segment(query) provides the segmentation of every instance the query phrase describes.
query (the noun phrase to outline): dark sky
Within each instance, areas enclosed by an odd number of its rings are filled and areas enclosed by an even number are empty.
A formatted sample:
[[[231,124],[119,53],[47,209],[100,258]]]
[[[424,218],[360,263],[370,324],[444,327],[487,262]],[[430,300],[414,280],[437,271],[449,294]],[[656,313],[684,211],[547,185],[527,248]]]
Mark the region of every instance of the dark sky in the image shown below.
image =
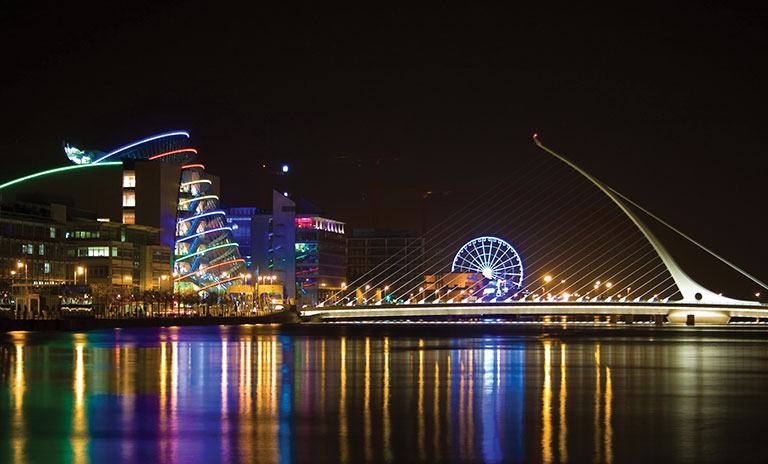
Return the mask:
[[[266,8],[236,9],[221,1],[204,8],[181,3],[131,2],[119,7],[107,2],[81,7],[68,2],[45,6],[35,2],[1,2],[0,37],[4,46],[0,93],[0,153],[3,163],[0,181],[66,163],[61,147],[62,139],[82,148],[107,150],[166,129],[187,129],[209,171],[222,176],[224,201],[231,205],[249,205],[254,173],[263,164],[289,163],[293,167],[292,190],[306,195],[329,214],[357,226],[420,226],[424,219],[431,225],[446,207],[457,205],[496,180],[527,175],[515,169],[521,158],[542,156],[529,139],[536,130],[545,142],[608,183],[766,281],[768,252],[764,240],[766,221],[765,151],[768,146],[767,72],[768,18],[764,9],[752,9],[727,2],[699,2],[695,7],[645,3],[633,8],[616,1],[610,8],[573,4],[518,8],[494,7],[343,9]],[[420,199],[426,190],[452,192],[424,202]]]

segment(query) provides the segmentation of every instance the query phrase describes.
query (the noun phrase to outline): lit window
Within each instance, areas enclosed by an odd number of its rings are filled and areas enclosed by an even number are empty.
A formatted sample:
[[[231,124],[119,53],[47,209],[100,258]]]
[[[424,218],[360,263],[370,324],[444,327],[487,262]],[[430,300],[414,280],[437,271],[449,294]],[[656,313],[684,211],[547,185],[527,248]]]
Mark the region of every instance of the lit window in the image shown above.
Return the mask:
[[[44,262],[44,272],[45,274],[49,274],[51,269],[50,263],[46,262],[45,264]]]
[[[109,247],[82,247],[78,249],[78,256],[97,257],[109,256]]]
[[[135,193],[133,192],[127,192],[123,193],[123,207],[135,207],[136,200],[135,197]]]
[[[126,188],[135,188],[136,184],[135,172],[125,171],[123,177],[123,187]]]
[[[135,213],[131,211],[132,212],[124,212],[123,215],[123,223],[126,224],[135,224]],[[124,242],[124,234],[121,238],[122,238]]]
[[[39,255],[41,255],[41,256],[45,254],[44,248],[44,244],[40,244],[39,247]]]
[[[56,229],[53,227],[51,227],[50,230],[50,238],[56,238]]]

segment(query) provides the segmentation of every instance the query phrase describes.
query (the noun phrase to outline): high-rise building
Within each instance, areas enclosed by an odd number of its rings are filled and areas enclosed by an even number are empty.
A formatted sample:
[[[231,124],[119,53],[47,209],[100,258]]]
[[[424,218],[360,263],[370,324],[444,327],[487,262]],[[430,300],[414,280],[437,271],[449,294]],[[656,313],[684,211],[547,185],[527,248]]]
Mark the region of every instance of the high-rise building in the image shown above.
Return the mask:
[[[347,271],[345,225],[344,223],[317,215],[304,215],[300,214],[295,218],[296,236],[296,287],[298,303],[313,306],[321,303],[343,290],[346,286],[346,275]]]
[[[232,233],[241,245],[249,272],[254,276],[276,276],[276,280],[284,285],[286,296],[292,299],[296,299],[295,276],[295,235],[294,222],[296,207],[294,202],[273,189],[272,194],[272,204],[270,209],[265,209],[253,207],[235,207],[227,210],[227,224],[233,229]]]
[[[297,211],[296,203],[280,192],[273,190],[271,208],[242,207],[230,208],[227,212],[227,223],[243,249],[247,251],[243,258],[249,263],[248,270],[255,276],[274,276],[285,286],[285,294],[299,304],[313,305],[323,301],[335,292],[341,290],[346,281],[346,243],[343,222],[323,217],[306,201],[302,202],[307,212]]]

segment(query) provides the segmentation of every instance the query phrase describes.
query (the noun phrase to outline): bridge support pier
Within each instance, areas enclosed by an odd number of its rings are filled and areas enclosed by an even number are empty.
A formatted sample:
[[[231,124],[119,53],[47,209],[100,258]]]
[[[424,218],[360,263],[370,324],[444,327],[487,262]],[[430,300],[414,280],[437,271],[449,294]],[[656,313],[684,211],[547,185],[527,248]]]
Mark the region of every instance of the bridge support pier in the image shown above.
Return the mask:
[[[664,322],[664,316],[662,315],[655,315],[654,318],[654,322],[656,326],[662,326]]]
[[[689,325],[700,324],[728,324],[731,315],[726,311],[702,309],[693,309],[677,310],[670,311],[667,317],[672,324],[685,324]]]
[[[616,325],[618,322],[618,315],[612,314],[614,315],[610,315],[609,319],[609,323],[612,325]]]
[[[624,316],[624,320],[627,325],[631,325],[633,323],[634,319],[634,318],[633,314],[628,314]]]

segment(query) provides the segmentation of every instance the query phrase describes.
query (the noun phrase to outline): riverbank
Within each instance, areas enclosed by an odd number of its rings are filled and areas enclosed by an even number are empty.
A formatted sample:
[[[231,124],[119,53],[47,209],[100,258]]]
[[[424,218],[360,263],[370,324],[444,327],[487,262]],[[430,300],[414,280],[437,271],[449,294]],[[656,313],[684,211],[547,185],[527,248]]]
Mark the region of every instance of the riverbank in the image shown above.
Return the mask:
[[[285,310],[258,316],[201,316],[134,318],[119,319],[115,318],[77,318],[55,319],[0,319],[0,332],[17,331],[79,331],[103,329],[176,326],[229,325],[281,323],[294,323],[299,321],[295,311]]]

